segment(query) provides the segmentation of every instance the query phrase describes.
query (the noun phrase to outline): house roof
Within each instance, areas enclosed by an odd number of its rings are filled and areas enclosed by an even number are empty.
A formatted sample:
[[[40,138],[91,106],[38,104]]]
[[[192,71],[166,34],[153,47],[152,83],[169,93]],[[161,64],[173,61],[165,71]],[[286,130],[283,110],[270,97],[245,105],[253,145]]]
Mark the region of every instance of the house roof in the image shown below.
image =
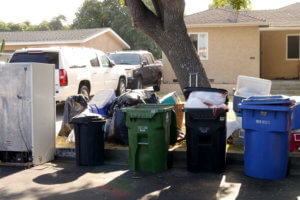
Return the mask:
[[[268,22],[269,26],[300,26],[300,3],[295,3],[278,9],[270,10],[261,10],[245,11],[241,11],[241,13],[243,13],[263,19],[264,19]]]
[[[6,45],[20,45],[27,44],[25,45],[32,44],[52,44],[75,43],[83,43],[88,41],[96,37],[108,32],[116,39],[120,41],[124,47],[129,48],[131,47],[118,35],[110,28],[96,28],[94,29],[86,29],[68,30],[46,31],[35,31],[13,32],[0,32],[0,38],[5,39]]]
[[[201,12],[186,16],[185,19],[185,23],[188,25],[211,25],[216,24],[214,25],[221,24],[261,24],[266,23],[264,19],[257,18],[246,13],[244,14],[239,13],[239,14],[232,10],[225,9],[219,8],[221,9],[212,9]]]
[[[255,24],[264,26],[300,26],[300,3],[296,3],[288,6],[277,9],[271,10],[242,10],[237,13],[233,10],[225,9],[212,9],[190,15],[185,17],[185,21],[187,26],[206,25],[222,24],[224,25],[229,24],[233,25],[233,24],[237,25],[248,24]]]

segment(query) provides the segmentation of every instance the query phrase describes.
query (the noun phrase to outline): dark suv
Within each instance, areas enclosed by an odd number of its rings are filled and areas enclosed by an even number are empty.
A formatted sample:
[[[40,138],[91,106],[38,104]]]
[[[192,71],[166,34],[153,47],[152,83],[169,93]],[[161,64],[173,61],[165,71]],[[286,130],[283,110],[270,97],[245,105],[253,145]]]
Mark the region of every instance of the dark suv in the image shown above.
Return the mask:
[[[120,51],[122,52],[111,53],[108,55],[110,59],[114,61],[118,65],[123,65],[126,71],[127,79],[127,88],[132,89],[141,89],[145,86],[153,86],[154,91],[159,91],[161,83],[162,75],[161,69],[162,65],[160,61],[155,61],[153,56],[150,52],[146,51]]]

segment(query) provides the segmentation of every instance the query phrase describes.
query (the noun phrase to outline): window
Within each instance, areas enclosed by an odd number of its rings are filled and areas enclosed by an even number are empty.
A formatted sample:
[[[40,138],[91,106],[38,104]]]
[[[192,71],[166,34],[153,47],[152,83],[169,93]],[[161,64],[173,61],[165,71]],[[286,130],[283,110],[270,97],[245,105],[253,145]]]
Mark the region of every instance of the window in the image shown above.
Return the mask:
[[[109,67],[110,66],[108,58],[104,55],[100,56],[100,59],[103,67]]]
[[[51,64],[55,64],[55,69],[59,69],[59,62],[58,53],[48,52],[43,52],[39,53],[35,52],[31,53],[29,52],[25,52],[23,53],[15,53],[12,57],[10,61],[10,63],[25,62],[34,62]]]
[[[202,60],[208,60],[208,33],[191,33],[190,36],[190,38],[193,44],[196,49],[198,54]]]
[[[99,61],[97,56],[95,53],[95,57],[91,59],[90,60],[91,66],[94,67],[100,67]]]
[[[299,45],[300,35],[287,35],[287,59],[291,59],[295,60],[293,59],[299,60],[300,58],[300,47]]]
[[[154,63],[153,56],[152,58],[151,54],[146,54],[147,59],[149,64],[153,64]]]
[[[112,53],[114,54],[110,54],[109,57],[112,60],[117,64],[122,65],[137,65],[141,64],[140,56],[138,54],[124,53],[125,54],[121,53]]]
[[[142,63],[144,63],[145,62],[147,66],[149,64],[146,56],[144,55],[142,55]]]

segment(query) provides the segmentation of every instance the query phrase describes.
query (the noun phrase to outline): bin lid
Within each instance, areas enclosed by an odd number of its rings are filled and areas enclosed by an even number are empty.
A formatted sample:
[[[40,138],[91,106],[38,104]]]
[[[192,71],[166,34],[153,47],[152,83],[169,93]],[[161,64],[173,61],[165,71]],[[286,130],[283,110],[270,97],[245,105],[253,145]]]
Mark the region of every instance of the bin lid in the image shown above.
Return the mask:
[[[163,104],[138,104],[138,105],[130,107],[124,108],[122,108],[122,112],[124,112],[128,114],[130,118],[153,118],[155,114],[160,113],[166,112],[171,110],[175,107],[173,105]]]
[[[105,120],[101,115],[92,113],[88,113],[90,114],[80,114],[72,118],[71,123],[76,124],[83,124],[93,122],[105,122]]]
[[[276,111],[287,112],[291,111],[291,107],[290,106],[274,105],[251,105],[243,104],[239,104],[238,108],[242,110],[244,109],[253,110],[270,111]]]
[[[292,105],[296,102],[295,101],[291,99],[287,96],[281,95],[273,95],[271,96],[252,96],[246,99],[242,100],[242,105]]]

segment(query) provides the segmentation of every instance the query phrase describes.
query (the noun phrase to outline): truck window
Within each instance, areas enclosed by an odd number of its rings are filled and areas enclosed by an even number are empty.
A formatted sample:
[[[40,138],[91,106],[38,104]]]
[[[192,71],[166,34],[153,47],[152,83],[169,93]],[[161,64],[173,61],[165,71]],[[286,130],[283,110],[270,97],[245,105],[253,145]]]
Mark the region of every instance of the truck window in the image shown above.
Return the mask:
[[[55,69],[59,69],[59,64],[58,53],[52,52],[46,52],[36,53],[25,52],[21,53],[15,53],[12,57],[9,62],[12,63],[16,63],[23,62],[27,63],[29,62],[38,63],[55,64]]]
[[[100,67],[100,65],[97,55],[95,54],[93,58],[90,59],[91,66],[94,67]]]
[[[149,64],[153,64],[154,63],[153,56],[152,58],[151,54],[146,54],[147,59]]]
[[[146,63],[148,66],[149,62],[146,56],[147,55],[142,55],[142,63],[146,62]]]
[[[103,67],[109,67],[109,62],[108,58],[104,55],[100,56],[100,59]]]
[[[116,64],[121,65],[137,65],[141,64],[140,56],[138,54],[130,53],[116,53],[114,54],[110,54],[109,57],[112,61],[113,60]]]

